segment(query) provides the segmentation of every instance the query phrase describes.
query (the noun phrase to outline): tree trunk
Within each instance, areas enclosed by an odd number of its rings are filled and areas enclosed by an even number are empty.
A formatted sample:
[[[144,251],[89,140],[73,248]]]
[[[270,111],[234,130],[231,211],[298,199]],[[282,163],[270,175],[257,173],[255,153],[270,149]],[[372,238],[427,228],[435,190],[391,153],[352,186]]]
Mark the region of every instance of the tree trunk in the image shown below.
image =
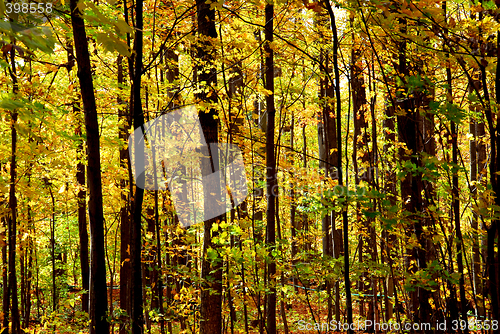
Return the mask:
[[[129,288],[129,298],[130,312],[132,323],[132,334],[142,334],[144,330],[143,305],[141,252],[142,248],[142,207],[144,196],[145,178],[145,174],[143,173],[137,177],[135,189],[133,220],[131,224],[130,238],[131,280]],[[141,128],[145,137],[144,124],[144,116],[142,107],[141,90],[141,81],[143,66],[143,0],[137,0],[135,9],[136,15],[135,26],[136,30],[134,44],[135,61],[133,77],[132,93],[133,99],[133,124],[134,130]],[[145,140],[140,136],[134,136],[135,157],[144,157],[145,147]],[[144,170],[144,160],[135,158],[136,171]]]
[[[274,4],[267,3],[265,9],[265,38],[266,42],[264,46],[266,54],[266,89],[271,92],[266,97],[267,121],[266,142],[267,198],[267,215],[266,244],[270,253],[269,258],[267,274],[267,283],[269,287],[269,292],[266,297],[267,317],[267,334],[276,334],[276,281],[275,277],[276,271],[276,263],[274,257],[271,253],[274,252],[276,237],[275,221],[276,217],[276,199],[278,188],[276,166],[274,138],[275,118],[274,93],[274,53],[270,44],[273,40],[273,28]]]
[[[365,86],[365,82],[362,70],[361,46],[358,45],[353,47],[351,54],[351,80],[353,107],[354,131],[353,160],[355,184],[357,190],[362,180],[373,185],[372,172],[372,167],[374,163],[373,152],[370,154],[368,146],[369,139],[367,116],[368,109]],[[376,207],[372,205],[363,204],[363,209],[361,202],[356,202],[357,221],[362,223],[360,227],[363,231],[359,237],[359,255],[360,263],[364,262],[363,257],[366,250],[373,264],[377,263],[377,246],[375,238],[375,230],[373,226],[373,219],[362,215],[362,211],[376,211]],[[375,324],[376,296],[376,280],[372,278],[365,272],[361,278],[359,284],[360,293],[367,288],[364,287],[370,287],[368,294],[373,296],[368,300],[368,313],[365,318]],[[364,298],[361,298],[360,309],[361,314],[365,312]],[[366,329],[369,333],[374,331],[373,326]]]
[[[55,243],[55,226],[56,222],[55,205],[55,199],[52,190],[52,185],[48,179],[49,178],[44,178],[45,184],[49,191],[51,199],[51,204],[52,204],[51,208],[50,233],[50,245],[52,272],[51,271],[52,283],[52,310],[54,313],[57,309],[58,300],[57,296],[56,271],[56,266]]]
[[[2,217],[1,219],[3,230],[0,234],[0,238],[2,245],[2,306],[2,310],[3,316],[2,323],[2,327],[8,328],[9,322],[9,313],[10,295],[8,283],[8,251],[7,247],[8,245],[7,222],[7,218]],[[4,205],[3,201],[1,205]]]
[[[500,279],[499,240],[499,234],[500,220],[494,217],[487,231],[487,266],[489,281],[489,289],[491,301],[492,319],[496,320],[500,320]],[[497,173],[500,166],[500,121],[497,119],[494,129],[490,127],[490,144],[491,148],[490,171],[490,177],[492,188],[495,194],[495,204],[500,206],[500,177]],[[495,102],[500,104],[500,65],[497,63],[495,81]],[[483,88],[487,93],[486,80],[486,74],[485,67],[481,66],[483,84]],[[497,48],[500,48],[500,32],[497,32]],[[488,123],[493,125],[493,118],[490,112]]]
[[[484,122],[478,122],[476,130],[477,132],[477,149],[478,171],[479,182],[482,186],[483,189],[486,189],[487,179],[488,181],[487,168],[488,163],[487,160],[485,138],[485,126]],[[483,252],[481,258],[482,262],[481,273],[480,290],[478,294],[480,308],[479,315],[484,317],[486,313],[486,306],[487,286],[485,279],[485,257]],[[487,248],[487,238],[482,235],[479,238],[479,242],[483,250]],[[485,200],[483,192],[478,194],[479,200],[479,205],[485,206],[484,202]],[[481,223],[480,228],[483,232],[487,230],[482,217],[480,216],[477,218],[481,218]]]
[[[170,48],[166,50],[166,69],[167,67],[166,76],[167,82],[172,85],[179,79],[179,62],[178,55]],[[178,91],[179,89],[177,84],[167,91],[168,101],[168,106],[170,110],[174,110],[179,104],[180,95]],[[172,303],[172,291],[171,287],[174,282],[170,275],[167,275],[166,280],[166,303]],[[167,253],[167,265],[174,266],[178,265],[177,256],[171,257],[169,253]],[[182,244],[184,239],[178,235],[174,236],[174,244]],[[187,191],[185,186],[183,186],[182,194],[183,198],[183,201],[187,202]],[[168,319],[167,328],[168,333],[172,333],[172,321]],[[178,218],[176,215],[175,219],[171,219],[174,226],[178,226]],[[181,319],[181,329],[185,328],[185,323],[184,319]],[[185,185],[186,181],[181,181]],[[178,280],[174,283],[179,284]],[[180,292],[178,288],[176,292]],[[161,76],[163,80],[163,75],[161,75]],[[181,249],[182,246],[178,248]]]
[[[123,178],[120,182],[121,193],[120,196],[121,200],[120,217],[120,308],[128,314],[121,317],[119,331],[120,334],[127,334],[128,325],[130,321],[129,289],[130,285],[130,231],[130,215],[131,211],[130,204],[130,195],[126,188],[131,185],[129,181]],[[120,106],[118,110],[119,122],[119,131],[118,135],[119,139],[126,143],[128,135],[128,130],[131,125],[130,113],[128,111],[131,105],[128,106]],[[120,168],[127,171],[130,179],[130,173],[131,171],[128,150],[125,144],[120,149],[119,154],[120,164]],[[120,85],[125,84],[124,71],[121,55],[117,59],[117,78]],[[125,103],[119,94],[116,101],[120,104]]]
[[[7,300],[11,302],[10,308],[11,318],[11,333],[20,333],[20,317],[18,303],[17,288],[16,265],[16,249],[17,227],[17,200],[16,196],[17,172],[17,133],[16,126],[18,115],[17,110],[11,110],[11,150],[10,173],[9,200],[9,208],[10,214],[7,218],[8,241],[9,245],[8,260],[8,293]],[[13,46],[10,52],[10,62],[11,68],[10,72],[13,85],[13,95],[18,95],[18,86],[16,69],[15,56],[16,49]]]
[[[211,231],[213,224],[225,219],[225,215],[209,219],[204,221],[204,235],[202,259],[202,277],[200,334],[220,334],[222,330],[222,254],[219,254],[218,246],[212,243],[212,239],[218,235],[218,230]],[[215,50],[212,44],[217,36],[215,24],[215,11],[209,2],[205,0],[196,0],[198,32],[200,40],[197,51],[197,58],[204,64],[199,64],[196,70],[198,83],[205,83],[204,89],[197,95],[197,99],[202,103],[214,104],[217,100],[216,86]],[[211,104],[206,111],[200,110],[199,117],[202,130],[207,146],[208,152],[204,152],[205,157],[201,159],[202,176],[207,176],[219,170],[219,156],[217,150],[212,149],[210,143],[218,143],[219,123],[216,109]],[[204,206],[205,215],[210,215],[212,209],[209,204],[219,201],[221,193],[220,182],[215,181],[203,186]],[[217,259],[213,260],[206,257],[210,247],[217,252]]]
[[[89,211],[91,238],[92,247],[91,251],[90,296],[90,334],[102,334],[109,333],[109,324],[107,320],[107,300],[104,234],[104,224],[100,162],[99,129],[92,77],[87,37],[81,11],[77,8],[78,0],[70,0],[70,6],[72,23],[81,92],[84,109],[87,140],[88,163],[87,168],[89,195]]]
[[[80,261],[82,280],[82,288],[85,292],[83,293],[81,298],[82,302],[82,311],[89,313],[89,277],[90,273],[89,260],[89,248],[86,213],[87,209],[86,202],[86,193],[85,166],[83,162],[85,155],[83,146],[84,142],[84,137],[82,136],[81,125],[78,123],[75,130],[75,134],[82,137],[78,143],[76,155],[77,155],[77,168],[76,177],[78,185],[78,192],[77,196],[78,202],[78,220]],[[68,55],[68,76],[75,63],[72,45],[70,43],[67,47]],[[79,116],[81,112],[79,102],[76,98],[72,103],[73,111],[78,122],[80,122]]]

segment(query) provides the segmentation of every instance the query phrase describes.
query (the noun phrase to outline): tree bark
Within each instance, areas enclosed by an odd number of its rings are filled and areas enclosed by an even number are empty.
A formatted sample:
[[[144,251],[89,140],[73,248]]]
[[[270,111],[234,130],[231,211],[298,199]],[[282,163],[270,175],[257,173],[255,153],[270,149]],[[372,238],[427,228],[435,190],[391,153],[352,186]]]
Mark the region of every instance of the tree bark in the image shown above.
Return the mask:
[[[78,204],[78,218],[80,262],[82,279],[82,289],[87,292],[83,293],[81,298],[82,302],[82,311],[89,313],[89,278],[90,274],[89,259],[89,247],[87,225],[86,185],[85,170],[85,166],[83,162],[85,155],[83,146],[84,142],[84,137],[82,136],[81,125],[78,123],[75,130],[75,134],[82,137],[78,143],[76,154],[77,156],[77,168],[76,177],[78,185],[78,192],[77,196]],[[72,44],[68,43],[68,76],[71,71],[75,63]],[[79,116],[81,112],[79,101],[76,99],[72,101],[73,112],[78,120],[76,122],[80,122]]]
[[[273,39],[273,28],[274,4],[267,3],[265,9],[265,40],[266,42],[264,46],[266,54],[265,62],[266,66],[266,89],[270,92],[266,97],[267,122],[266,141],[266,171],[267,181],[266,185],[267,195],[267,215],[266,244],[270,253],[268,262],[267,279],[267,283],[269,287],[269,292],[266,297],[267,313],[267,333],[272,334],[276,333],[276,281],[275,277],[276,271],[276,263],[272,253],[275,249],[276,235],[275,223],[276,217],[276,193],[278,189],[276,166],[274,138],[275,118],[274,93],[274,52],[271,46]]]
[[[17,160],[17,133],[16,126],[18,115],[17,110],[11,110],[11,146],[10,175],[9,198],[9,208],[10,214],[7,218],[7,222],[9,250],[8,263],[8,293],[7,300],[10,300],[11,328],[11,333],[20,333],[20,317],[18,303],[17,288],[16,265],[16,249],[17,227],[17,200],[16,196]],[[10,63],[11,67],[9,71],[12,79],[13,87],[12,91],[14,95],[18,95],[18,85],[15,58],[15,49],[13,46],[10,53]]]
[[[196,71],[198,82],[206,85],[197,96],[200,103],[207,105],[207,111],[199,110],[199,119],[204,137],[207,144],[207,151],[201,161],[202,175],[207,176],[219,170],[219,156],[217,150],[212,149],[210,143],[218,143],[219,127],[219,120],[217,116],[217,111],[212,104],[217,102],[217,95],[215,87],[217,81],[215,63],[215,50],[212,44],[217,37],[215,22],[215,11],[208,0],[197,0],[197,19],[199,39],[197,51],[198,60],[203,63],[198,64]],[[218,246],[212,243],[212,239],[218,235],[218,230],[212,230],[213,224],[225,219],[225,215],[209,219],[204,221],[204,233],[202,265],[201,313],[200,334],[220,334],[222,330],[222,256],[219,252]],[[205,214],[210,213],[212,209],[209,204],[220,199],[221,190],[219,181],[203,185],[204,207]],[[217,258],[213,260],[206,257],[210,247],[217,252]]]
[[[81,11],[77,8],[78,0],[70,0],[70,6],[72,23],[78,69],[78,73],[84,109],[87,140],[88,163],[87,168],[89,195],[89,215],[92,247],[91,252],[90,291],[90,334],[102,334],[109,333],[109,324],[107,320],[107,299],[104,234],[104,223],[100,161],[99,129],[89,53],[87,37]]]
[[[2,304],[2,312],[3,314],[2,325],[4,328],[8,328],[9,320],[9,307],[10,295],[8,283],[8,245],[7,222],[7,218],[2,217],[1,219],[3,230],[0,234],[0,239],[2,242]]]
[[[133,219],[131,223],[130,240],[130,255],[131,261],[130,268],[131,270],[130,275],[131,279],[129,289],[130,312],[132,323],[132,334],[142,334],[144,330],[143,303],[141,254],[142,246],[142,208],[144,196],[145,178],[145,173],[138,176],[136,181],[134,202]],[[144,118],[141,95],[141,82],[143,66],[143,0],[137,0],[135,10],[136,14],[135,19],[135,26],[136,30],[135,34],[134,47],[135,63],[134,67],[132,91],[133,99],[133,125],[134,129],[142,128],[142,132],[146,134],[143,128],[144,124]],[[134,136],[135,157],[143,157],[145,148],[145,139],[140,136]],[[144,170],[144,160],[135,158],[136,170]]]
[[[130,282],[130,215],[131,211],[130,202],[130,195],[126,188],[131,184],[125,178],[120,181],[121,194],[120,223],[120,308],[128,314],[121,317],[119,331],[120,334],[127,334],[128,325],[130,320],[129,290]],[[126,143],[128,135],[128,130],[131,125],[130,113],[128,112],[130,105],[128,106],[120,106],[118,110],[119,122],[119,129],[118,136],[120,140]],[[120,168],[127,170],[130,179],[130,174],[131,170],[128,151],[125,144],[120,149],[119,156],[120,162]],[[121,85],[125,84],[124,71],[121,55],[117,60],[118,83]],[[125,103],[119,94],[116,101],[120,104]]]

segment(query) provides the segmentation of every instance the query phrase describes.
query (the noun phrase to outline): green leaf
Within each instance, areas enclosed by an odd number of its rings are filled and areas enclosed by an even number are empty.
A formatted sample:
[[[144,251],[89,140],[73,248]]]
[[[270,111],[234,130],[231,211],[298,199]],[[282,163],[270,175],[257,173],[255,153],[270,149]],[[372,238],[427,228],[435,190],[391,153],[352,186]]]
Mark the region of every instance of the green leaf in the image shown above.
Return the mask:
[[[207,251],[207,257],[211,260],[213,261],[214,260],[218,258],[218,254],[217,251],[212,248],[209,248]]]
[[[379,212],[365,211],[363,211],[363,214],[368,218],[376,218],[379,214]]]

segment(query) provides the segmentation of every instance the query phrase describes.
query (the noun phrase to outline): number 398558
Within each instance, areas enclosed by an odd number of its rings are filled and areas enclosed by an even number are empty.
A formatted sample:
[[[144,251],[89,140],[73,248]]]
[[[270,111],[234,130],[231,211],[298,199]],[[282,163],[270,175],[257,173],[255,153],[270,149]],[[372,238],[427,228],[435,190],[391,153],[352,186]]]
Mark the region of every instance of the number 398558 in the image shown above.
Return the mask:
[[[6,14],[15,13],[33,13],[31,14],[37,13],[41,14],[46,13],[52,13],[53,9],[53,4],[49,2],[45,3],[39,3],[29,2],[31,3],[23,2],[19,3],[5,3],[6,9]]]

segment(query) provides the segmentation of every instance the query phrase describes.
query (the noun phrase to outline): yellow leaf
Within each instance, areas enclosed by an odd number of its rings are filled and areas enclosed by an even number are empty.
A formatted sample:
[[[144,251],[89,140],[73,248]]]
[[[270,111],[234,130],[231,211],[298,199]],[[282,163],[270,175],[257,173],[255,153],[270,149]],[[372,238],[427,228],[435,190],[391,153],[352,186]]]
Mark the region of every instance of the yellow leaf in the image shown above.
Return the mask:
[[[114,23],[116,27],[121,31],[119,32],[126,33],[132,33],[133,31],[133,29],[123,20],[119,19],[118,21]]]

